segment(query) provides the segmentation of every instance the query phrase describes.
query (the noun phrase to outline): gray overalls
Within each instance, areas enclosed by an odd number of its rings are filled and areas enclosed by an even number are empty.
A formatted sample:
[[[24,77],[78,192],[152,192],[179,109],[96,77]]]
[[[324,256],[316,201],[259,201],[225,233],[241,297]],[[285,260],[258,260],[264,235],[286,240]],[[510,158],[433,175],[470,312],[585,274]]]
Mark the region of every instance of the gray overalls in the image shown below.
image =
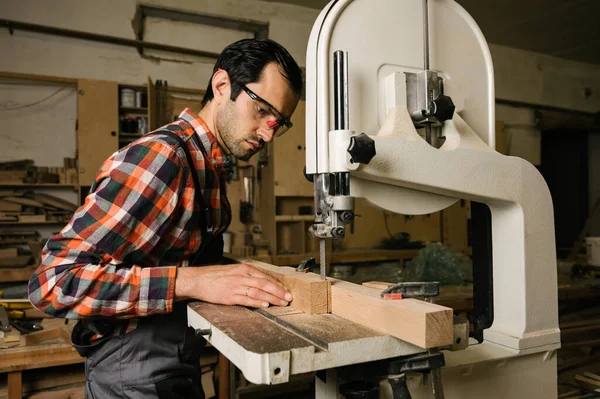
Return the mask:
[[[116,336],[111,336],[89,344],[89,338],[93,333],[79,321],[73,330],[72,339],[73,344],[80,354],[86,357],[85,365],[86,381],[86,399],[120,398],[135,399],[162,398],[177,399],[204,399],[199,358],[207,342],[201,337],[195,336],[193,329],[187,325],[187,302],[179,302],[174,305],[171,313],[139,318],[138,325],[134,331],[125,334],[126,321],[114,320],[106,320],[106,331],[110,332],[120,328],[122,333]],[[223,240],[221,235],[212,236],[212,224],[206,227],[206,221],[211,218],[201,218],[199,226],[202,230],[202,245],[189,264],[194,265],[218,264],[222,260],[223,250]],[[180,136],[172,131],[161,130],[149,134],[164,134],[177,141],[184,151],[192,169],[191,156],[187,146]],[[201,204],[205,215],[212,211],[202,196],[196,173],[192,173],[196,190],[196,202]],[[224,190],[224,180],[220,181]]]

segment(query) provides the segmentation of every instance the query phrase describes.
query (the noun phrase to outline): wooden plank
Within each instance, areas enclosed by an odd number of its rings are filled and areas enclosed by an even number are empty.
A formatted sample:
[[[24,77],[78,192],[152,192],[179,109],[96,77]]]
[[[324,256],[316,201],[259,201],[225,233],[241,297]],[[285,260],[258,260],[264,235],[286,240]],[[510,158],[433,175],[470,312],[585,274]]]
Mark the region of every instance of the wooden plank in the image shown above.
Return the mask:
[[[18,249],[15,247],[11,248],[4,248],[0,249],[0,258],[6,258],[17,257],[18,255]]]
[[[118,84],[114,82],[91,80],[78,80],[78,115],[77,148],[79,167],[79,184],[89,186],[93,183],[95,175],[104,161],[114,152],[118,149]]]
[[[332,313],[375,330],[395,337],[423,348],[430,348],[451,345],[453,338],[453,316],[452,309],[414,299],[392,300],[384,300],[380,298],[380,290],[366,287],[343,281],[331,279]]]
[[[9,268],[4,269],[0,269],[0,282],[8,282],[29,281],[31,274],[36,270],[32,267],[27,267],[23,268],[17,268],[13,269]]]
[[[268,264],[247,258],[236,258],[233,262],[248,264],[281,281],[294,297],[290,305],[294,308],[309,314],[329,313],[331,309],[329,298],[330,287],[331,285],[329,280],[321,280],[319,275],[312,273],[298,273],[294,268],[273,266]]]
[[[37,344],[41,342],[53,339],[63,339],[66,343],[70,343],[70,333],[63,328],[59,327],[58,328],[54,328],[30,333],[21,335],[20,340],[21,345],[25,346]]]
[[[558,399],[565,399],[570,398],[576,396],[580,396],[581,394],[581,389],[576,389],[578,390],[571,390],[569,391],[558,395]]]
[[[18,223],[43,223],[47,221],[46,219],[46,215],[42,214],[37,214],[35,215],[20,215],[18,218]]]
[[[590,385],[595,388],[593,389],[600,388],[600,381],[597,380],[592,378],[585,377],[581,375],[576,375],[575,378],[576,381],[586,384]]]
[[[0,211],[9,211],[18,212],[22,210],[22,205],[14,202],[6,201],[3,199],[1,200],[0,201]],[[11,197],[2,197],[5,198],[13,198]]]
[[[60,209],[72,212],[76,211],[78,207],[74,204],[70,202],[54,196],[46,194],[40,193],[35,193],[34,196],[35,200],[45,205],[49,205],[54,207]]]
[[[30,255],[21,255],[19,256],[10,257],[2,258],[0,260],[0,268],[9,267],[13,268],[26,266],[32,258],[32,256]]]
[[[2,350],[2,356],[0,356],[0,373],[5,372],[9,372],[21,370],[43,368],[58,365],[63,365],[83,362],[84,360],[70,344],[61,343],[57,344],[36,345],[29,347],[20,347]]]
[[[589,378],[593,379],[597,381],[600,381],[600,375],[595,374],[585,371],[587,372],[583,372],[583,376]]]
[[[8,373],[8,399],[22,399],[22,375],[20,371],[16,371]]]
[[[43,208],[43,204],[33,199],[28,198],[24,197],[4,197],[3,200],[9,202],[26,206],[29,206]]]

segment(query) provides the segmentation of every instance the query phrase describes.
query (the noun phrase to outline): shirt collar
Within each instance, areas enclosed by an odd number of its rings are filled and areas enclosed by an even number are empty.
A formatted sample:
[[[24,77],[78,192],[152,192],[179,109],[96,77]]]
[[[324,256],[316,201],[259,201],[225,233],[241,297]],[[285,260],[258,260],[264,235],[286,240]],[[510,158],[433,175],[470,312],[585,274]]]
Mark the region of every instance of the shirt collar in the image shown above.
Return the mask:
[[[185,108],[178,117],[180,119],[185,121],[193,127],[200,141],[206,152],[215,166],[223,166],[225,160],[224,155],[215,137],[206,124],[200,117],[189,108]]]

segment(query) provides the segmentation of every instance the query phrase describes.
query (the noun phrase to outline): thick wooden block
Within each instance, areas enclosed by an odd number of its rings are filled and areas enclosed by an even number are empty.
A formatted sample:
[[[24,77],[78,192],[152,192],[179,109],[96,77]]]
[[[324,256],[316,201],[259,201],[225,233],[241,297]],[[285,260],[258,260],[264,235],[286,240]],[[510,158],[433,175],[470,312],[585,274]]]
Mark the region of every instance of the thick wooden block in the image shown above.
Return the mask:
[[[312,273],[301,273],[290,267],[281,267],[275,266],[254,260],[245,258],[236,258],[235,262],[248,264],[281,281],[287,289],[291,292],[293,299],[289,306],[309,314],[314,314],[327,313],[331,312],[330,288],[331,284],[330,280],[321,280],[319,275]]]
[[[246,258],[236,258],[233,262],[249,264],[282,282],[290,291],[294,297],[291,306],[308,314],[331,313],[382,333],[390,335],[423,348],[431,348],[451,345],[453,340],[453,314],[452,309],[415,299],[385,300],[380,298],[381,289],[367,287],[335,279],[321,280],[319,275],[312,273],[301,273],[290,267],[279,267]]]
[[[395,337],[423,348],[430,348],[451,345],[453,340],[453,316],[452,309],[422,301],[414,299],[390,300],[384,300],[380,298],[380,289],[370,288],[339,280],[333,280],[331,285],[332,313],[375,330]]]

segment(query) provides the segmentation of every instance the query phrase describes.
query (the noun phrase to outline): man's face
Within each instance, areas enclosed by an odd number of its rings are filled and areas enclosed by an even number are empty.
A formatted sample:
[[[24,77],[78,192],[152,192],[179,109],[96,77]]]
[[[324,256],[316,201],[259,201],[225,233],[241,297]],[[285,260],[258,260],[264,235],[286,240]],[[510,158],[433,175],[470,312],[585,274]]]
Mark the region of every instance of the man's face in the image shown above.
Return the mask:
[[[243,89],[235,101],[226,100],[217,112],[216,119],[216,127],[223,146],[238,159],[247,160],[263,148],[266,143],[271,141],[278,128],[276,124],[277,118],[260,99],[252,99],[251,92],[261,98],[273,107],[277,113],[289,120],[295,109],[299,99],[290,86],[288,80],[281,74],[278,64],[270,63],[264,69],[259,81],[247,84],[250,94]]]

